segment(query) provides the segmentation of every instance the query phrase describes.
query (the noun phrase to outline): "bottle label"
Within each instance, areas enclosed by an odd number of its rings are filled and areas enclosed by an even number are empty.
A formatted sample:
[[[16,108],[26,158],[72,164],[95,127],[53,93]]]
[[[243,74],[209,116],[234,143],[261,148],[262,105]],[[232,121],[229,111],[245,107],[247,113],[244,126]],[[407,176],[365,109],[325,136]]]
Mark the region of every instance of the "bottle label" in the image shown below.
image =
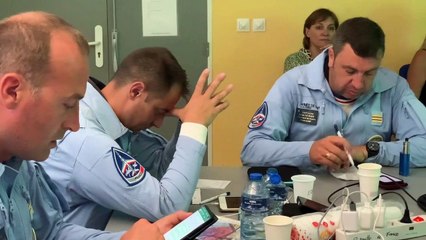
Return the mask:
[[[270,195],[270,198],[275,199],[282,199],[286,198],[287,192],[285,188],[283,187],[270,187],[269,191]]]
[[[268,200],[267,198],[251,199],[253,198],[243,197],[242,198],[241,206],[242,210],[248,211],[263,212],[267,212],[268,210]]]

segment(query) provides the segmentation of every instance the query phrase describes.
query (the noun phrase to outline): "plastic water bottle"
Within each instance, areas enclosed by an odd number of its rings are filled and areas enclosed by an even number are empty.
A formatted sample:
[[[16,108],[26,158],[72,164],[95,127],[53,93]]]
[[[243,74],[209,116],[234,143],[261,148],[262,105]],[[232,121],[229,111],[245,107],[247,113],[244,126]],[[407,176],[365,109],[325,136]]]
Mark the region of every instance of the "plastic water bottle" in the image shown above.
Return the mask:
[[[274,173],[278,174],[278,170],[275,168],[272,167],[268,168],[264,176],[263,175],[263,180],[266,186],[270,183],[270,175]]]
[[[270,198],[269,203],[269,209],[270,215],[281,215],[284,202],[286,199],[288,194],[286,189],[286,185],[281,181],[281,177],[278,173],[274,173],[270,175],[269,185],[268,183],[267,187],[269,190],[269,194]]]
[[[251,173],[249,177],[249,183],[245,188],[242,195],[240,219],[241,219],[241,240],[260,240],[265,239],[264,227],[263,218],[268,216],[269,196],[269,192],[263,182],[262,178],[262,174],[258,173]]]

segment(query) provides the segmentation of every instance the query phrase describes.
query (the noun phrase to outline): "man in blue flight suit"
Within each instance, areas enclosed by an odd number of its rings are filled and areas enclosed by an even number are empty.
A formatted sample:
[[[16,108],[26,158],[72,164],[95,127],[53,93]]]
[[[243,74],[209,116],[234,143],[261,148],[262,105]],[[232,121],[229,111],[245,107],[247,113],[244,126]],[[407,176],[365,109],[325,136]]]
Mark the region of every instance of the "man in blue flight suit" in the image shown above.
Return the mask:
[[[153,224],[144,219],[137,221],[128,232],[111,233],[86,228],[63,221],[63,213],[68,206],[59,192],[39,163],[47,158],[51,148],[56,146],[57,140],[62,138],[66,131],[77,131],[79,127],[79,102],[86,90],[88,74],[88,54],[89,50],[87,42],[77,30],[63,20],[51,14],[40,12],[28,12],[15,15],[0,22],[0,182],[0,239],[116,239],[161,239],[164,233],[190,214],[181,211],[160,220]],[[36,161],[24,160],[31,159]]]
[[[195,88],[193,95],[184,108],[180,109],[174,107],[179,99],[188,91],[186,74],[172,54],[165,48],[154,47],[135,50],[123,60],[110,82],[101,90],[88,83],[85,97],[80,102],[80,130],[76,132],[67,132],[64,138],[59,141],[57,147],[52,150],[48,160],[43,163],[46,171],[59,188],[70,206],[70,211],[66,213],[66,221],[91,228],[104,229],[113,210],[118,210],[133,216],[146,218],[152,222],[178,210],[187,210],[197,183],[206,145],[207,127],[219,113],[223,111],[228,105],[224,98],[233,90],[231,85],[220,91],[215,91],[226,76],[221,73],[214,79],[207,89],[203,90],[209,74],[207,69],[203,71]],[[154,178],[150,172],[153,166],[146,167],[129,154],[130,145],[135,142],[131,138],[143,130],[153,127],[160,127],[166,114],[178,117],[182,123],[176,145],[164,151],[169,151],[165,169],[157,171]],[[153,151],[145,146],[146,156]],[[120,145],[115,141],[119,139]]]
[[[408,138],[411,145],[411,166],[417,167],[426,166],[426,109],[416,98],[405,80],[389,70],[380,67],[385,49],[383,30],[374,22],[365,18],[354,18],[346,21],[338,28],[332,41],[333,46],[326,50],[309,64],[298,67],[282,75],[276,82],[249,124],[249,129],[244,141],[241,156],[243,164],[263,166],[294,165],[307,170],[317,170],[325,167],[333,171],[349,165],[346,149],[351,154],[356,162],[374,162],[390,166],[398,166],[404,139]],[[336,136],[336,128],[342,133],[343,138]],[[392,141],[392,136],[396,136],[396,141]]]

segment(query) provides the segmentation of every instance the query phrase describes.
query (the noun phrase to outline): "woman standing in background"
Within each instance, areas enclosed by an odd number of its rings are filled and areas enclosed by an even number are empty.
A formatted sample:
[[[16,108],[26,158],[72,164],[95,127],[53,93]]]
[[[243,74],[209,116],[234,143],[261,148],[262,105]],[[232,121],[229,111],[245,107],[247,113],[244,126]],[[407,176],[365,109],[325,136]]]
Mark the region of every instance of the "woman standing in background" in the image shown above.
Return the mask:
[[[297,66],[307,64],[311,62],[314,58],[326,48],[330,45],[332,38],[339,24],[338,18],[333,12],[328,9],[320,8],[311,13],[305,21],[303,29],[304,38],[303,39],[303,47],[297,52],[290,55],[285,59],[284,66],[284,72],[285,72]]]
[[[418,99],[426,106],[426,88],[424,88],[425,83],[426,79],[426,36],[423,43],[414,56],[410,64],[408,71],[407,80],[411,88],[415,94]]]

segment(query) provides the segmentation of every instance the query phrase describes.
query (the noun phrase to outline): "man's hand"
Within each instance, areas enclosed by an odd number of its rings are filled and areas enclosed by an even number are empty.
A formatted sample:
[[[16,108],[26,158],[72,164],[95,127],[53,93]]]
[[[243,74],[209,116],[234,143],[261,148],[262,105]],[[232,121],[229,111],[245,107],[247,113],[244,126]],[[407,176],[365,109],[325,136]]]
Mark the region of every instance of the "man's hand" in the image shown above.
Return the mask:
[[[140,239],[147,240],[164,240],[163,234],[160,231],[159,227],[156,225],[149,222],[145,219],[140,219],[140,220],[133,224],[131,228],[121,237],[121,240],[136,240]]]
[[[160,230],[160,232],[164,234],[172,228],[183,220],[190,216],[193,213],[181,211],[178,211],[176,212],[160,219],[154,223]]]
[[[134,224],[132,226],[121,238],[121,240],[136,240],[140,239],[147,240],[162,240],[164,239],[163,235],[172,228],[186,218],[192,214],[190,212],[179,211],[162,218],[154,223],[153,224],[144,219],[141,219]]]
[[[217,89],[221,83],[225,78],[225,74],[222,73],[217,75],[205,91],[204,87],[207,81],[209,74],[209,70],[205,69],[201,74],[199,79],[195,87],[194,92],[189,101],[185,107],[181,109],[174,109],[169,113],[179,118],[183,122],[189,122],[198,123],[203,125],[207,127],[214,120],[217,115],[229,106],[229,103],[224,99],[232,90],[232,85],[230,84],[226,86],[223,90],[217,92]]]
[[[341,168],[346,168],[350,165],[347,154],[346,155],[345,149],[351,152],[351,146],[349,142],[345,139],[341,137],[335,136],[331,136],[315,141],[312,145],[309,154],[310,159],[314,164],[318,164],[327,166],[331,170],[337,170]]]
[[[352,149],[351,154],[355,162],[361,163],[365,161],[366,160],[368,155],[367,150],[365,145],[361,145],[359,146],[353,146]]]

